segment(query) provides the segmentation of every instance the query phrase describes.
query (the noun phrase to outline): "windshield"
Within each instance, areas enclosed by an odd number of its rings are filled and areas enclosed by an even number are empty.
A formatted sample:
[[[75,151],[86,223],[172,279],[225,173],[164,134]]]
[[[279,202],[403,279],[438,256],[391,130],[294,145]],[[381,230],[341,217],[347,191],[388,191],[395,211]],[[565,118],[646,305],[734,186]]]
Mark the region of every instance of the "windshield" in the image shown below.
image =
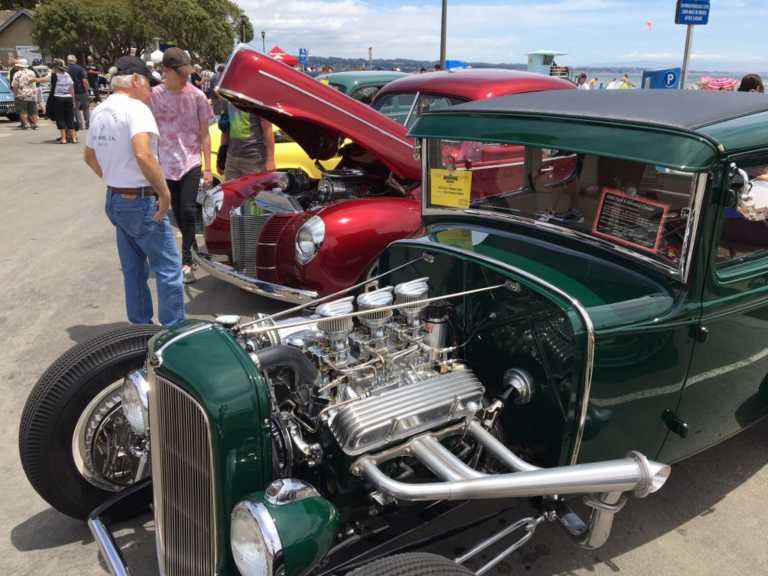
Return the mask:
[[[465,102],[465,99],[436,94],[411,93],[392,93],[381,96],[373,102],[372,107],[400,124],[410,128],[418,118],[422,114]],[[415,98],[416,102],[414,107]]]
[[[688,220],[692,211],[698,175],[621,159],[520,145],[448,140],[430,140],[428,144],[429,180],[426,184],[427,196],[425,206],[435,208],[471,209],[554,226],[566,233],[570,231],[609,243],[617,248],[650,258],[662,265],[680,270],[683,251],[687,248]]]

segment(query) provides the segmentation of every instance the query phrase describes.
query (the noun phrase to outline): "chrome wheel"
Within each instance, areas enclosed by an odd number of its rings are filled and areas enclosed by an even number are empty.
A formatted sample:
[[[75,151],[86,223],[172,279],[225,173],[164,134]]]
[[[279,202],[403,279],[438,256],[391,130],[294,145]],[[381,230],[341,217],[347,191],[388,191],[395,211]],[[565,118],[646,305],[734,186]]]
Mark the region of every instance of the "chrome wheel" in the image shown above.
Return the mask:
[[[122,380],[109,385],[88,404],[77,421],[72,440],[72,452],[75,465],[83,478],[93,485],[104,490],[116,492],[149,475],[148,456],[148,448],[145,444],[145,439],[134,433],[122,412],[120,391]]]

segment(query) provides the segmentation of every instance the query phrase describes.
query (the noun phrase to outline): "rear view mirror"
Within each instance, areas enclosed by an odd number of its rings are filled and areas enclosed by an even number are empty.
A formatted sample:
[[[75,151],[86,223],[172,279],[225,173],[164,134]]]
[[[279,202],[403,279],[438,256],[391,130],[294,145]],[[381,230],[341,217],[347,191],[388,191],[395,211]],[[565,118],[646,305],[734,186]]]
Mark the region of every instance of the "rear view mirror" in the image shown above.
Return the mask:
[[[750,181],[749,177],[745,170],[738,168],[735,164],[731,164],[730,169],[730,184],[731,190],[736,194],[736,210],[746,219],[752,221],[763,221],[768,220],[768,181],[757,179]]]

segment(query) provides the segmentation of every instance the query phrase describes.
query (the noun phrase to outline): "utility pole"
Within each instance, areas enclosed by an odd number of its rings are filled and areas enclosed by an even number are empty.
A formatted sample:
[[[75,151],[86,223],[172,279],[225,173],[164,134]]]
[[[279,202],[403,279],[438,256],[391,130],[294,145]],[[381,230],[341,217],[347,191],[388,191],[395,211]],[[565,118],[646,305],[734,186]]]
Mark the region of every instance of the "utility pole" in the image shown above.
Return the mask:
[[[369,70],[372,70],[373,68],[372,59],[372,55],[373,47],[371,46],[369,46],[368,50]]]
[[[685,45],[683,62],[682,66],[680,84],[679,88],[682,90],[686,90],[688,69],[692,47],[694,25],[687,25],[686,38]]]
[[[266,53],[266,40],[265,42],[266,35],[265,31],[262,30],[261,33],[262,43],[263,53]]]
[[[446,70],[446,47],[447,25],[447,0],[442,0],[442,9],[441,32],[440,60],[440,65],[441,69]]]
[[[240,25],[240,42],[245,44],[246,40],[246,17],[243,13],[241,16]]]

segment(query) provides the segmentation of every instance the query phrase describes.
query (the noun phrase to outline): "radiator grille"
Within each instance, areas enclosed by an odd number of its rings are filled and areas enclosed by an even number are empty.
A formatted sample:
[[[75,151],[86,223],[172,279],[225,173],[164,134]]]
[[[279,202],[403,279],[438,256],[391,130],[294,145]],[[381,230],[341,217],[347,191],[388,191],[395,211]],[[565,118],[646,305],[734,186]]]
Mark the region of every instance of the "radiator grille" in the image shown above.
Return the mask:
[[[233,211],[230,215],[230,232],[234,266],[239,271],[251,277],[258,277],[257,270],[257,255],[259,238],[262,230],[270,219],[272,215],[243,215],[238,211]]]
[[[214,476],[210,429],[206,413],[194,399],[171,382],[161,377],[153,377],[150,406],[151,448],[156,530],[159,558],[164,576],[212,576],[215,572],[218,556]]]

